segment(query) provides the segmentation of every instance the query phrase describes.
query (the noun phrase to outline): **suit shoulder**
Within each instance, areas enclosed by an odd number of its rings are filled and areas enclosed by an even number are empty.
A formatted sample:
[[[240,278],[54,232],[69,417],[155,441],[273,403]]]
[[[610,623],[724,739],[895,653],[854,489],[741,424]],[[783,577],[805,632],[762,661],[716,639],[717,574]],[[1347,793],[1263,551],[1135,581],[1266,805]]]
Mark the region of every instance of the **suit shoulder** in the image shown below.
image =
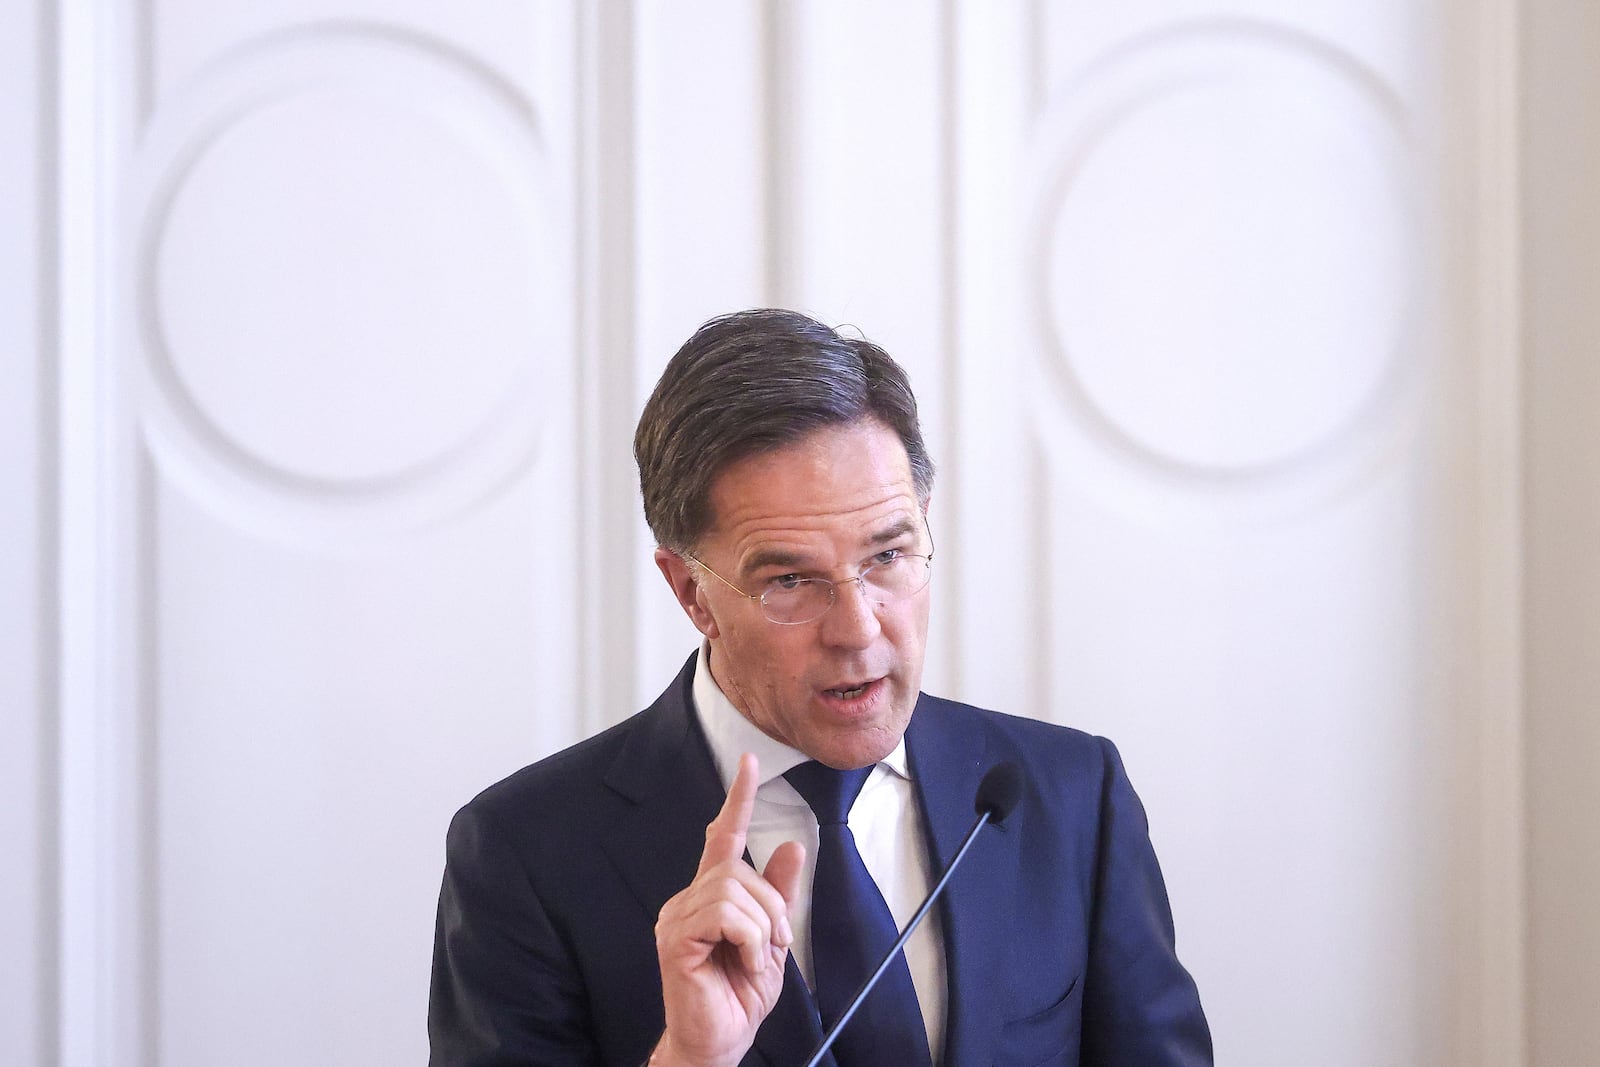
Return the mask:
[[[648,712],[640,712],[602,732],[527,765],[482,790],[465,805],[461,810],[495,819],[520,816],[532,810],[546,809],[553,805],[564,806],[575,798],[584,796],[600,784],[609,766]]]
[[[604,780],[626,750],[658,750],[670,753],[678,752],[691,731],[692,707],[691,688],[696,657],[691,655],[677,676],[649,706],[605,730],[524,767],[483,790],[460,810],[464,813],[491,815],[505,811],[526,812],[530,805],[564,807],[576,802],[580,803],[605,790]]]
[[[923,694],[915,715],[927,714],[945,735],[979,738],[996,760],[1009,759],[1028,767],[1048,768],[1051,775],[1100,782],[1107,773],[1121,774],[1121,759],[1114,744],[1106,738],[1072,727],[979,707],[956,701]]]
[[[1072,727],[1009,713],[983,708],[949,699],[923,694],[915,713],[921,715],[926,713],[949,724],[979,729],[990,735],[1013,739],[1018,743],[1046,745],[1057,751],[1078,751],[1100,753],[1112,743],[1106,739]]]

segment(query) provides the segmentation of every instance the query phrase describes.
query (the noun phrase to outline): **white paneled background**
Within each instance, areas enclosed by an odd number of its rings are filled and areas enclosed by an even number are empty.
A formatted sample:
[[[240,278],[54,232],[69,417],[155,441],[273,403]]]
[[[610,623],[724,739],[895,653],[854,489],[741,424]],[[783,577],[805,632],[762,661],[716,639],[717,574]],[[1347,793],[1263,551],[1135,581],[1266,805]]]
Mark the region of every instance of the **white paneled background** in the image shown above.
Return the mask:
[[[1272,0],[741,2],[21,1],[0,44],[5,391],[0,392],[0,626],[0,794],[0,1062],[58,1067],[421,1063],[432,921],[447,818],[482,785],[635,711],[663,686],[694,642],[651,562],[631,471],[631,427],[661,365],[700,321],[723,310],[777,303],[858,327],[908,365],[940,472],[933,511],[941,561],[927,689],[1112,736],[1140,788],[1223,1064],[1579,1064],[1599,1046],[1596,806],[1596,451],[1600,14],[1559,0]]]

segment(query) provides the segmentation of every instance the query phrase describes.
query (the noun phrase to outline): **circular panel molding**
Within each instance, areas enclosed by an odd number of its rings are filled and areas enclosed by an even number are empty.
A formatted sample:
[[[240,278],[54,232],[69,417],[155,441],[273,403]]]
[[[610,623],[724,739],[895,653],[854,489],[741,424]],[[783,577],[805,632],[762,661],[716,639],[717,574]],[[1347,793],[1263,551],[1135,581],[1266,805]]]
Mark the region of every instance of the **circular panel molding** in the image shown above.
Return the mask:
[[[1414,289],[1415,236],[1407,187],[1409,161],[1399,104],[1378,77],[1347,55],[1299,34],[1254,23],[1171,30],[1120,48],[1090,70],[1057,114],[1061,150],[1045,191],[1036,272],[1055,372],[1072,407],[1120,448],[1169,470],[1208,477],[1244,478],[1285,470],[1343,442],[1383,406],[1400,369]]]
[[[506,308],[527,308],[532,236],[500,183],[443,123],[402,103],[338,89],[299,94],[244,114],[209,145],[183,177],[159,238],[155,281],[158,320],[173,373],[217,431],[268,467],[320,482],[371,482],[394,478],[449,453],[486,421],[533,350],[529,335],[484,327],[506,321]]]
[[[139,250],[140,314],[157,404],[148,421],[159,452],[192,485],[211,482],[204,496],[264,508],[310,509],[321,520],[333,509],[409,521],[447,513],[501,484],[531,456],[539,413],[535,363],[551,348],[551,263],[566,247],[539,186],[546,163],[528,107],[492,72],[439,44],[380,30],[343,28],[281,35],[239,49],[188,86],[159,118],[143,157],[150,180]]]

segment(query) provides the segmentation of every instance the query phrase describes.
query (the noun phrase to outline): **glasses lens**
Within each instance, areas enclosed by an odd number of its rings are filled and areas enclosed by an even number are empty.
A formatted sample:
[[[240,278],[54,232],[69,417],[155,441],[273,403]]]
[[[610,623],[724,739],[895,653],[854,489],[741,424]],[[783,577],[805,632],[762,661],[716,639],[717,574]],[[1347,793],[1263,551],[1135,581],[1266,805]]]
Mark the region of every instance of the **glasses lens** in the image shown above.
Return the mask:
[[[836,586],[829,581],[817,579],[802,579],[789,585],[775,586],[764,593],[760,601],[764,615],[773,622],[784,624],[797,624],[811,621],[826,613],[834,603]],[[931,575],[931,556],[906,555],[866,568],[861,575],[861,580],[875,598],[883,600],[902,599],[916,594],[928,585]]]
[[[776,586],[768,590],[761,598],[761,606],[766,617],[774,623],[795,624],[811,621],[826,612],[833,602],[833,589],[830,582],[812,579],[803,579],[788,585]]]
[[[864,582],[888,598],[895,599],[908,597],[920,591],[928,585],[931,575],[931,558],[919,555],[904,555],[887,562],[872,566],[863,573]]]

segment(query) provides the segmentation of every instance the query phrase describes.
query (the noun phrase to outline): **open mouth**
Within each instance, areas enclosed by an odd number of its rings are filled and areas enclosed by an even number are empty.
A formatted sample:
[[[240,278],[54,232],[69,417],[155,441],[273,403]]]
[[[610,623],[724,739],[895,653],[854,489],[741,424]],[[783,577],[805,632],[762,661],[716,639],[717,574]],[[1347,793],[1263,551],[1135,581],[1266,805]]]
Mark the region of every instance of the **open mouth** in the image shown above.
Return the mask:
[[[849,701],[859,699],[864,696],[877,684],[877,679],[852,686],[828,689],[824,691],[828,696],[836,699]]]

